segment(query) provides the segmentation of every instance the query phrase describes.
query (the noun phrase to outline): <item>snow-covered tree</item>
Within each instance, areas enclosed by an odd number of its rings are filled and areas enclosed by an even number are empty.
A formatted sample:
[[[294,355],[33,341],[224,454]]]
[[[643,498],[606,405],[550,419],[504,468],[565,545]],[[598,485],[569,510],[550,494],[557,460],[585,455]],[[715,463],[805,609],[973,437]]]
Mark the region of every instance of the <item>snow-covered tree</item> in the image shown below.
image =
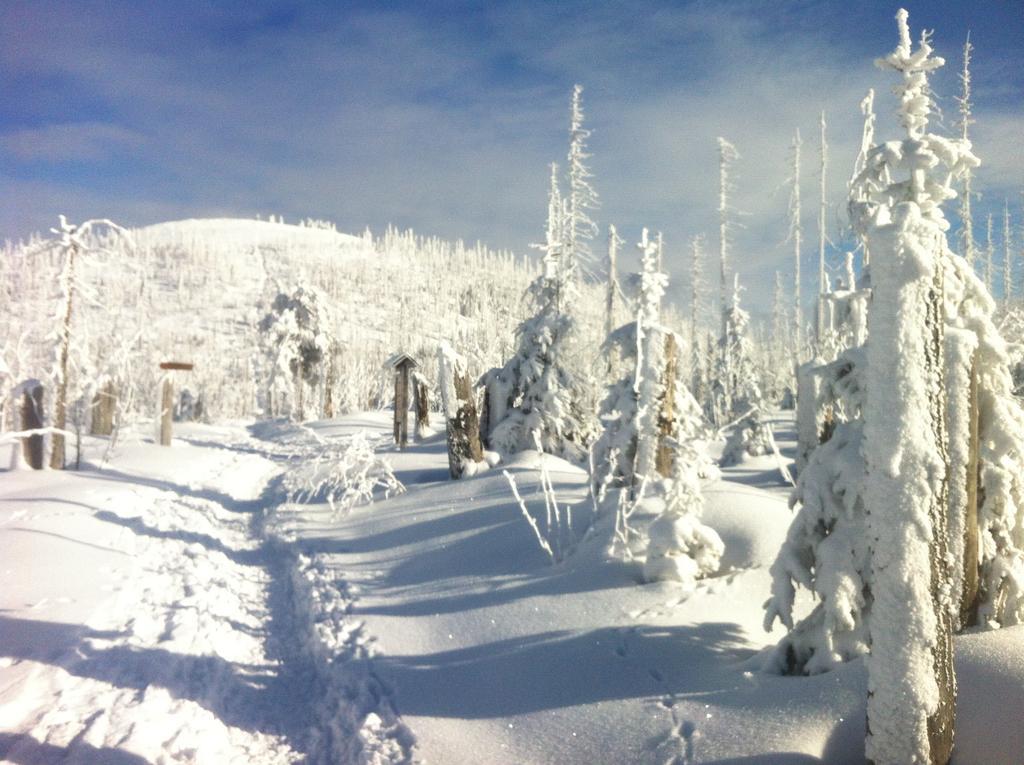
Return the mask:
[[[1011,400],[1008,370],[992,357],[1002,352],[991,319],[992,304],[964,262],[951,256],[941,204],[956,196],[950,185],[977,163],[967,142],[927,133],[930,104],[926,75],[943,62],[933,57],[927,34],[913,52],[905,10],[897,14],[901,44],[880,65],[900,72],[900,116],[907,138],[878,145],[868,156],[851,203],[855,225],[866,238],[871,255],[872,289],[866,345],[846,352],[831,366],[830,388],[845,405],[847,419],[838,422],[829,440],[814,452],[792,498],[801,506],[773,569],[773,593],[767,604],[766,627],[777,617],[792,630],[771,657],[777,668],[798,672],[818,672],[869,649],[869,758],[877,762],[944,761],[950,743],[952,690],[950,629],[963,606],[958,584],[970,570],[964,544],[971,522],[961,502],[951,502],[952,489],[971,478],[963,459],[967,436],[952,403],[964,400],[963,375],[950,367],[952,336],[976,343],[980,410],[982,476],[1021,459],[1024,436],[1019,406]],[[978,511],[982,576],[994,576],[978,593],[980,613],[1012,624],[1019,619],[1019,594],[1002,601],[1021,563],[1010,529],[1022,520],[1004,485],[994,506]],[[794,626],[791,615],[795,584],[810,588],[821,601],[809,616]],[[901,170],[910,172],[907,180],[896,179]],[[994,443],[1002,444],[997,455],[989,451]]]
[[[734,275],[734,285],[730,307],[725,316],[725,333],[721,339],[719,362],[715,376],[715,389],[719,399],[719,410],[724,423],[740,418],[732,431],[723,452],[721,464],[730,465],[742,462],[749,456],[769,454],[774,450],[772,431],[765,417],[763,397],[753,359],[753,347],[749,337],[749,314],[740,307],[740,288],[738,275]]]
[[[789,239],[793,245],[794,271],[793,313],[793,328],[792,335],[794,351],[799,357],[803,349],[803,318],[801,280],[801,261],[802,239],[800,176],[801,150],[802,143],[799,129],[797,129],[792,144],[792,168],[790,180],[789,219]],[[793,362],[798,362],[798,357]]]
[[[589,157],[586,143],[591,131],[583,127],[584,115],[582,101],[583,86],[575,84],[571,100],[568,163],[568,191],[565,226],[565,251],[561,268],[565,279],[571,282],[579,278],[579,269],[590,263],[592,256],[589,242],[596,236],[598,229],[590,214],[597,207],[598,197],[591,183],[592,175],[585,162]]]
[[[706,402],[708,397],[709,380],[708,349],[702,341],[702,334],[700,330],[700,316],[705,287],[702,264],[704,256],[704,234],[693,236],[690,243],[691,263],[690,283],[691,287],[691,296],[689,321],[690,347],[690,389],[698,402]]]
[[[729,309],[731,283],[729,262],[733,231],[735,224],[733,220],[732,194],[735,189],[732,171],[733,166],[740,156],[734,145],[723,137],[718,137],[719,170],[718,209],[719,237],[719,310],[722,321],[722,335],[726,332],[726,314]]]
[[[574,318],[567,310],[576,293],[575,268],[565,268],[569,257],[569,226],[557,181],[557,168],[552,166],[545,245],[540,246],[543,252],[543,271],[529,289],[536,313],[516,327],[517,348],[504,367],[491,370],[481,379],[488,393],[489,447],[507,453],[535,448],[538,443],[544,451],[573,459],[583,455],[584,423],[567,357],[575,326]]]
[[[969,169],[964,172],[960,196],[960,207],[959,212],[961,224],[960,232],[961,246],[961,253],[971,267],[975,266],[975,246],[973,230],[972,203],[972,173]],[[968,34],[963,50],[963,66],[959,76],[961,84],[961,94],[957,99],[958,103],[960,136],[962,141],[969,142],[969,126],[975,122],[972,115],[970,61],[973,48]]]
[[[93,219],[77,225],[71,224],[61,214],[58,228],[51,230],[58,237],[55,245],[60,254],[63,264],[59,280],[61,292],[61,299],[57,322],[57,355],[54,373],[56,390],[53,421],[55,430],[52,437],[50,466],[54,469],[62,469],[65,464],[65,438],[64,431],[67,425],[69,377],[69,365],[71,358],[73,315],[76,305],[76,297],[84,290],[79,274],[81,258],[98,249],[93,237],[94,230],[106,229],[127,237],[127,232],[111,221],[104,219]]]
[[[616,318],[616,304],[621,293],[621,289],[618,280],[617,264],[619,248],[623,242],[614,225],[609,225],[608,236],[608,262],[607,267],[608,273],[605,300],[605,335],[609,335],[618,325]]]
[[[300,285],[289,293],[279,291],[271,302],[269,310],[260,321],[259,328],[267,365],[267,391],[268,411],[273,417],[285,413],[300,421],[306,418],[307,390],[315,389],[324,383],[327,370],[326,363],[338,344],[333,335],[333,321],[328,301],[321,291],[308,285]]]
[[[725,545],[715,530],[700,521],[704,501],[696,466],[699,456],[683,446],[676,454],[672,477],[664,482],[662,511],[647,529],[647,547],[643,573],[645,581],[674,581],[688,583],[714,573],[718,570]]]

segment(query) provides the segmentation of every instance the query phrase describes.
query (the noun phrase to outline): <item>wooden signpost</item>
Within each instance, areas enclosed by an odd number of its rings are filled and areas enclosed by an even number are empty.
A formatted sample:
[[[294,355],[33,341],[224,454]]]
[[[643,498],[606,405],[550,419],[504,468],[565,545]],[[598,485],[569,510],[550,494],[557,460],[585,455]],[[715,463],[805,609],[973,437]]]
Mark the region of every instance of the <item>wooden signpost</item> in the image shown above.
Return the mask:
[[[410,373],[419,366],[413,358],[404,353],[398,353],[389,358],[385,363],[385,368],[391,368],[394,372],[395,393],[394,398],[394,424],[393,431],[395,443],[400,449],[404,449],[408,442],[408,414],[410,399]]]

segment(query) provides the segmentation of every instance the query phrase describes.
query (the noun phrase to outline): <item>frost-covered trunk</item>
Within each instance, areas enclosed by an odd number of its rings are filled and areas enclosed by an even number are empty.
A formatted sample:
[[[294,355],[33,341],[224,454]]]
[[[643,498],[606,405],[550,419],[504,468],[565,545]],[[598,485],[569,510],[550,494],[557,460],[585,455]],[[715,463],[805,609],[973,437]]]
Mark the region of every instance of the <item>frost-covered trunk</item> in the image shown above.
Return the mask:
[[[454,479],[460,478],[466,471],[467,466],[483,462],[483,452],[479,435],[479,422],[472,389],[464,360],[444,342],[439,349],[438,360],[442,405],[447,421],[446,427],[450,476]]]
[[[75,281],[75,270],[78,251],[77,243],[73,243],[68,249],[64,273],[62,278],[65,301],[62,320],[59,329],[59,351],[54,410],[54,431],[52,436],[50,465],[52,469],[63,469],[65,464],[65,437],[63,432],[66,427],[67,411],[68,371],[70,355],[71,330]]]
[[[947,762],[952,743],[955,682],[953,677],[950,615],[945,594],[948,590],[946,519],[947,508],[945,411],[943,348],[942,284],[939,263],[942,233],[930,221],[922,220],[917,204],[903,203],[893,211],[893,222],[875,228],[867,237],[872,254],[873,291],[869,323],[867,403],[864,451],[868,477],[865,501],[872,554],[873,607],[870,634],[867,756],[874,763]]]
[[[44,427],[44,388],[36,379],[24,382],[16,389],[16,393],[21,392],[23,397],[21,411],[21,431],[28,431],[37,430]],[[22,439],[23,454],[27,464],[34,470],[42,470],[44,466],[44,438],[42,434],[37,433]]]
[[[116,390],[113,380],[109,380],[95,393],[91,406],[91,420],[90,431],[92,435],[109,436],[113,433],[114,419],[118,402]]]
[[[950,562],[950,613],[955,631],[974,624],[977,617],[977,600],[979,584],[978,490],[979,486],[979,415],[977,354],[978,350],[978,336],[972,331],[946,327],[947,432],[949,447],[948,498],[948,530]]]
[[[657,473],[666,478],[672,475],[674,460],[674,453],[672,439],[677,430],[675,392],[675,381],[677,377],[678,357],[678,346],[673,333],[667,333],[664,342],[664,366],[661,379],[662,389],[658,418],[658,439],[655,466]]]

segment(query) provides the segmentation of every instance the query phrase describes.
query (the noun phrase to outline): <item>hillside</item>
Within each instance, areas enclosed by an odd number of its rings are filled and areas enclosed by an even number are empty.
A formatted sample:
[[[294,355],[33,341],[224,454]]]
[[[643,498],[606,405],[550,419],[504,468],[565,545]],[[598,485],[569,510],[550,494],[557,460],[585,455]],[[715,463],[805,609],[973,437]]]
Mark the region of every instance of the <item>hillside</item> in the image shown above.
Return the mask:
[[[249,417],[266,410],[266,360],[257,327],[275,295],[303,285],[322,292],[329,311],[328,331],[338,341],[329,397],[323,385],[307,395],[319,415],[328,397],[336,413],[387,405],[390,393],[380,364],[399,349],[419,358],[426,378],[433,381],[437,343],[446,339],[464,354],[476,374],[504,361],[512,346],[514,328],[529,309],[522,296],[537,272],[533,260],[388,229],[381,237],[343,235],[322,222],[299,225],[239,219],[205,219],[170,222],[131,231],[128,237],[102,236],[78,266],[79,297],[73,316],[72,400],[89,401],[101,379],[116,379],[124,419],[152,417],[160,361],[171,359],[194,362],[195,370],[177,381],[203,400],[206,419]],[[27,378],[52,379],[55,331],[61,310],[61,256],[38,240],[5,247],[0,264],[0,319],[8,330],[0,353],[12,372],[5,385]],[[584,287],[582,337],[596,347],[601,320],[597,287]]]

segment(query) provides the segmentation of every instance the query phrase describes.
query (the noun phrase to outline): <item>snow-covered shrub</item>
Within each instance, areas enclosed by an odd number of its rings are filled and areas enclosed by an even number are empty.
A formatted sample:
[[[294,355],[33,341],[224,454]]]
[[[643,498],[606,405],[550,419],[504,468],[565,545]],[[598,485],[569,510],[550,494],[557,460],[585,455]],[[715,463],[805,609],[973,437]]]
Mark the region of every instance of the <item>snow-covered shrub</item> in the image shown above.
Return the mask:
[[[673,477],[663,481],[663,510],[647,529],[647,549],[643,572],[646,581],[673,581],[688,583],[717,572],[725,546],[716,531],[699,521],[703,506],[703,497],[695,465],[695,454],[692,447],[684,446],[677,450]]]
[[[315,449],[302,451],[298,456],[303,462],[298,468],[287,473],[284,480],[284,487],[291,502],[326,501],[336,515],[346,514],[359,504],[372,502],[376,494],[380,493],[385,497],[404,492],[404,486],[396,477],[389,462],[375,451],[375,442],[363,431],[346,438],[330,439],[321,438],[310,430],[316,442]]]

